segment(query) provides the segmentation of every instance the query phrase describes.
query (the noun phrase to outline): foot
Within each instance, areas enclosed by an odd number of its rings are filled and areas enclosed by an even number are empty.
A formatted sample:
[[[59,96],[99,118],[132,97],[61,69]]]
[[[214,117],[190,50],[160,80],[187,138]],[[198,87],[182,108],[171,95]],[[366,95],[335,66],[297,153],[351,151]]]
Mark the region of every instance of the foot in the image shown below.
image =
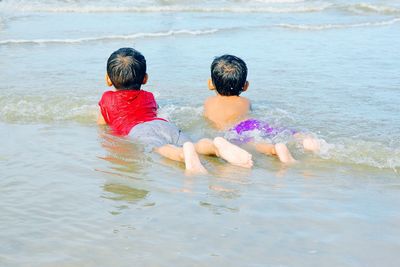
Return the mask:
[[[303,141],[303,145],[304,149],[310,151],[314,152],[318,152],[320,149],[320,147],[321,145],[319,140],[314,138],[305,138]]]
[[[190,142],[186,142],[183,146],[183,151],[184,159],[186,170],[187,173],[192,174],[205,174],[208,172],[207,171],[201,163],[197,153],[196,153],[194,145]]]
[[[232,164],[238,166],[246,168],[250,168],[253,166],[252,155],[246,151],[235,145],[229,142],[225,139],[221,137],[216,137],[213,142],[218,151],[217,155]]]
[[[279,143],[275,145],[275,147],[276,153],[281,162],[286,163],[295,163],[296,161],[292,156],[286,145],[282,143]]]

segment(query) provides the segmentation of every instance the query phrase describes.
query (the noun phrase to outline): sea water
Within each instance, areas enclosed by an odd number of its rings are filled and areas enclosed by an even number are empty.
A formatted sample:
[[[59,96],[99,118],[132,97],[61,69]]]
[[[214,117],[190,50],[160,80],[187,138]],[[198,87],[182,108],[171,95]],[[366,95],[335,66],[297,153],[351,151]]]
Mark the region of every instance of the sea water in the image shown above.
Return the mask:
[[[228,0],[224,1],[198,0],[85,1],[79,0],[1,0],[0,8],[0,266],[357,266],[398,266],[400,261],[400,179],[400,1]],[[242,57],[248,64],[250,88],[243,95],[252,101],[254,117],[264,119],[275,125],[286,126],[307,132],[326,141],[319,154],[306,153],[295,143],[283,138],[299,163],[287,167],[274,158],[254,153],[255,167],[251,170],[235,167],[213,157],[201,157],[210,175],[186,177],[182,164],[165,160],[154,154],[143,154],[141,148],[128,139],[112,136],[105,127],[95,125],[98,109],[97,102],[107,88],[104,80],[106,60],[115,49],[128,46],[136,48],[144,54],[148,62],[149,83],[143,88],[154,93],[160,107],[159,115],[175,123],[194,139],[225,135],[212,129],[202,116],[202,102],[214,93],[207,89],[211,61],[216,56],[228,53]]]

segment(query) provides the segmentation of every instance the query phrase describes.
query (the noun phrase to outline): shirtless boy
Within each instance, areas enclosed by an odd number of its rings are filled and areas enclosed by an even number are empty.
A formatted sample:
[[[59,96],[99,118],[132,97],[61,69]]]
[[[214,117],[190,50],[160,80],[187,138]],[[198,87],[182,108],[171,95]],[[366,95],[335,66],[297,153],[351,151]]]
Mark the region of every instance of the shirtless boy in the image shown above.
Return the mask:
[[[249,83],[247,80],[247,66],[243,60],[233,55],[224,55],[214,59],[211,65],[211,79],[208,80],[208,86],[210,90],[216,90],[216,95],[208,98],[204,104],[204,116],[211,121],[217,129],[233,131],[239,136],[247,133],[251,131],[258,131],[263,136],[269,138],[273,137],[283,131],[291,131],[295,138],[302,138],[304,149],[314,151],[319,150],[319,142],[315,139],[286,128],[275,128],[270,126],[267,122],[249,118],[251,110],[251,105],[250,100],[239,95],[249,89]],[[286,145],[282,143],[273,144],[265,142],[258,142],[244,137],[241,141],[249,144],[254,147],[257,151],[267,155],[276,155],[283,163],[290,163],[295,161]]]

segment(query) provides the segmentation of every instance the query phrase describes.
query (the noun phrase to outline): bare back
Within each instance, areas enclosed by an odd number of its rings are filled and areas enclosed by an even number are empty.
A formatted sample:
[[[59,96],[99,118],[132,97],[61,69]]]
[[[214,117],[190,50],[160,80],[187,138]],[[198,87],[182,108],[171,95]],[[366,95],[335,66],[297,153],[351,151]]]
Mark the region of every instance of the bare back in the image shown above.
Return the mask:
[[[205,101],[204,106],[204,116],[212,122],[217,129],[224,129],[245,118],[250,110],[250,101],[246,98],[238,96],[224,96],[219,95],[210,97]]]

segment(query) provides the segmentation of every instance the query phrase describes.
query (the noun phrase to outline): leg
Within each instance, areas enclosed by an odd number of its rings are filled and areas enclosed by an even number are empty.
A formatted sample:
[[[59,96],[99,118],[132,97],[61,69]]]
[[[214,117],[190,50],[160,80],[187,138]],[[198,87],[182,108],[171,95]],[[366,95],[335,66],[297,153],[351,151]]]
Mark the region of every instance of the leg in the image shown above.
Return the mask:
[[[320,149],[321,144],[319,139],[311,138],[305,138],[303,141],[303,145],[304,149],[310,151],[314,152],[318,152]]]
[[[253,145],[257,151],[264,154],[269,155],[277,155],[275,145],[268,143],[251,143],[252,147]]]
[[[213,144],[214,146],[216,151],[215,155],[220,157],[232,164],[235,165],[246,168],[250,168],[253,166],[252,155],[243,149],[231,143],[225,139],[221,137],[217,137],[213,140]]]
[[[205,138],[200,140],[195,144],[195,148],[197,152],[198,153],[203,155],[214,156],[219,156],[218,153],[218,151],[213,142],[211,139],[210,139]]]
[[[207,173],[207,170],[203,167],[197,154],[194,146],[191,142],[187,142],[183,144],[183,148],[170,145],[165,145],[161,147],[156,148],[155,151],[161,155],[169,159],[176,161],[184,162],[185,164],[186,171],[190,173]]]
[[[252,144],[258,152],[268,155],[277,155],[281,162],[286,163],[293,163],[297,161],[292,157],[292,156],[286,145],[282,143],[275,144],[275,145],[267,143],[254,143]]]
[[[220,157],[232,164],[235,165],[247,168],[251,168],[253,164],[251,157],[252,157],[248,152],[232,144],[223,138],[222,137],[218,137],[213,140],[207,138],[199,140],[195,145],[196,151],[200,154]]]
[[[155,148],[154,151],[166,158],[171,159],[169,160],[184,162],[184,155],[183,150],[181,147],[177,147],[173,145],[167,144],[168,145],[163,145],[165,146]]]

